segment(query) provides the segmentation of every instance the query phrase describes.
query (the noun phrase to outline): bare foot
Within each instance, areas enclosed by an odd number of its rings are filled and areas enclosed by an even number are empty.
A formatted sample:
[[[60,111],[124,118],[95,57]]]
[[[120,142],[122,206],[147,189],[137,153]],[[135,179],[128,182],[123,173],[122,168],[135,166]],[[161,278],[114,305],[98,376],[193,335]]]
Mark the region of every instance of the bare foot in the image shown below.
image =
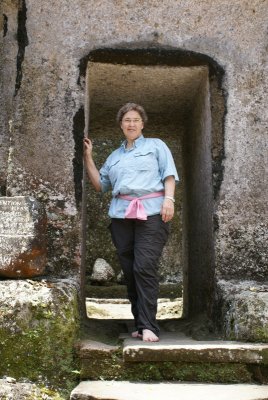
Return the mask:
[[[142,334],[141,334],[137,331],[135,331],[131,333],[132,338],[137,338],[142,339]]]
[[[159,339],[152,331],[148,329],[144,329],[143,331],[143,335],[142,337],[143,341],[148,342],[158,342],[159,340]]]

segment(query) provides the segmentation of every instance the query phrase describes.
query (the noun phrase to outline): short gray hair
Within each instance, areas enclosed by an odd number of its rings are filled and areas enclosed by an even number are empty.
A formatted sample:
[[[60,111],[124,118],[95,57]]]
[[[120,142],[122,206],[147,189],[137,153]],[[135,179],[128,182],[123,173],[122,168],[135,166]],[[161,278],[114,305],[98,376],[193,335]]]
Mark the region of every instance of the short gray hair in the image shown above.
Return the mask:
[[[120,125],[121,123],[123,118],[126,113],[130,111],[134,111],[138,112],[144,124],[147,123],[148,119],[147,115],[143,107],[142,106],[135,103],[129,103],[131,102],[127,103],[120,108],[117,114],[116,120]]]

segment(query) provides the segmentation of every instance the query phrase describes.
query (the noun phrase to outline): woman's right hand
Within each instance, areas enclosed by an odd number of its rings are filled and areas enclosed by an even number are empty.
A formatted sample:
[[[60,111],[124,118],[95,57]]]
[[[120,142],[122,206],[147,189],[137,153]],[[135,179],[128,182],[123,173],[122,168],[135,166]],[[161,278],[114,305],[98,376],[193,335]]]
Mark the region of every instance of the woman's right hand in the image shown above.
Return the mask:
[[[93,147],[92,142],[89,138],[85,137],[84,136],[83,143],[83,148],[84,156],[87,157],[92,157],[92,153]]]

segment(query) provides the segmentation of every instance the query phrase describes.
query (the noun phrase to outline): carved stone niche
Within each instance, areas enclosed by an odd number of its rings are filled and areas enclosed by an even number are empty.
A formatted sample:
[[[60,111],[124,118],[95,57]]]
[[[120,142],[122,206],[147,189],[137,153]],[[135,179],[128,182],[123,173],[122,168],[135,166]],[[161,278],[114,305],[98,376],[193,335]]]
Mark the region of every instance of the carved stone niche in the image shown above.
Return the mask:
[[[46,242],[46,230],[47,220],[45,210],[43,205],[32,197],[20,196],[14,197],[0,197],[0,276],[8,278],[29,278],[45,274],[47,247]]]

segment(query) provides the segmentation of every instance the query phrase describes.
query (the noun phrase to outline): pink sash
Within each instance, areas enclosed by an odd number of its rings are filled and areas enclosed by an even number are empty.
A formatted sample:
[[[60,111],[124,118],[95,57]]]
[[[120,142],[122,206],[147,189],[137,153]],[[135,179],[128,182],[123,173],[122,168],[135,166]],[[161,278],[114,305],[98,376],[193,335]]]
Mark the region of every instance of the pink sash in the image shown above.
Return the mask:
[[[130,203],[126,210],[125,214],[125,218],[133,219],[146,220],[147,220],[147,216],[143,205],[141,201],[141,200],[159,197],[164,196],[164,192],[162,191],[160,192],[155,192],[139,197],[132,197],[128,195],[122,195],[120,194],[116,197],[126,200],[130,201]]]

